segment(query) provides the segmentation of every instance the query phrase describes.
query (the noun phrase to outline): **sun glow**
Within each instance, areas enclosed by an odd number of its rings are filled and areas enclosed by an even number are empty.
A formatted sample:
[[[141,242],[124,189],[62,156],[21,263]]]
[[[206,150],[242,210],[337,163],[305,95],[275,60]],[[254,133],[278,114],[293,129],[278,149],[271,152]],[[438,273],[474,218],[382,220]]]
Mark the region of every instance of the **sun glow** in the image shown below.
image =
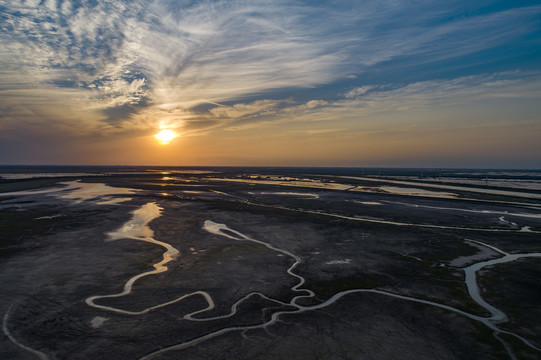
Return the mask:
[[[159,140],[161,144],[167,144],[174,138],[178,136],[178,134],[168,129],[164,129],[154,136]]]

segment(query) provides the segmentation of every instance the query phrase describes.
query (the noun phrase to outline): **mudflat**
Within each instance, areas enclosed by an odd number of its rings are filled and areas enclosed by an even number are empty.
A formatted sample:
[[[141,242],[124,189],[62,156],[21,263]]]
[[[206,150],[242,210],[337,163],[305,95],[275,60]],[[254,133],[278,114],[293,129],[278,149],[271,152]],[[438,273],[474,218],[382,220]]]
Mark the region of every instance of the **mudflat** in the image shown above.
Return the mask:
[[[541,272],[541,191],[530,185],[527,190],[514,186],[466,183],[386,176],[354,176],[338,173],[252,169],[167,170],[106,174],[64,174],[48,178],[17,177],[0,181],[0,308],[3,334],[0,344],[1,359],[456,359],[538,359],[541,355],[541,289],[538,282]]]

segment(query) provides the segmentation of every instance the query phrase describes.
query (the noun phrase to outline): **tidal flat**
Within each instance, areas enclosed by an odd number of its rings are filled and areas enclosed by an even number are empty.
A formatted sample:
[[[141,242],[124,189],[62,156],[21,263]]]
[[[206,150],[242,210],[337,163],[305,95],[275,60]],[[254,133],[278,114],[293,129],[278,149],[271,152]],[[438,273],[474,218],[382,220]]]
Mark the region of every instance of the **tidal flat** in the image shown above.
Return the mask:
[[[240,168],[67,168],[0,169],[0,312],[3,336],[0,340],[0,359],[460,359],[540,359],[541,353],[541,206],[540,172],[496,172],[486,173],[455,171],[442,180],[441,170],[430,176],[395,170],[316,169]]]

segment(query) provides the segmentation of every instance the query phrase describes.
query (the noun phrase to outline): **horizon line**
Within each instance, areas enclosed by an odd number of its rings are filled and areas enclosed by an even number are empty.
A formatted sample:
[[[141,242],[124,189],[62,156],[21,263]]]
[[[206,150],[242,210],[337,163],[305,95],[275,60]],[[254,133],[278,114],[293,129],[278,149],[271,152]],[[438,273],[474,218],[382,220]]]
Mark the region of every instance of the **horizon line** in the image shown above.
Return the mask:
[[[353,165],[349,166],[317,165],[302,165],[298,166],[286,165],[136,165],[118,164],[114,165],[96,164],[0,164],[0,167],[87,167],[156,167],[165,168],[169,167],[180,168],[273,168],[296,169],[300,168],[315,169],[392,169],[415,170],[423,169],[430,170],[498,170],[527,171],[541,171],[541,167],[537,168],[517,168],[495,167],[459,167],[429,166],[425,167],[413,166],[363,166]]]

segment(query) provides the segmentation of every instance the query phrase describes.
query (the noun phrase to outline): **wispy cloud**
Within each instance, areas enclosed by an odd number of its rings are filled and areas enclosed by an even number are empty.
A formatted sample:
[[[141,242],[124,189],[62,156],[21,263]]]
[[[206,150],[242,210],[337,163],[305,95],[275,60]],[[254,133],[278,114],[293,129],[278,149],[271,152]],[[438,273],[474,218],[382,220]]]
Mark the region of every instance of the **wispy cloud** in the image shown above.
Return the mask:
[[[356,88],[345,94],[346,100],[338,101],[333,105],[352,106],[373,111],[388,111],[404,109],[425,110],[433,110],[443,106],[449,107],[470,104],[485,100],[523,98],[521,99],[533,99],[541,97],[541,72],[504,72],[503,73],[485,74],[448,79],[441,79],[417,82],[400,86],[372,86],[369,93],[364,88]]]
[[[363,124],[369,127],[374,126],[374,119],[379,119],[380,114],[387,115],[389,124],[394,123],[393,127],[407,118],[407,123],[399,126],[417,126],[408,114],[416,114],[425,113],[436,118],[442,113],[452,111],[459,113],[465,108],[484,108],[476,122],[480,124],[493,123],[499,120],[490,116],[498,106],[514,101],[523,101],[527,103],[535,103],[541,96],[541,72],[504,72],[503,73],[485,74],[449,79],[430,80],[401,85],[372,85],[355,88],[344,94],[343,98],[333,101],[312,100],[305,104],[283,103],[281,107],[275,107],[271,117],[248,122],[230,120],[227,126],[233,130],[249,129],[256,127],[268,127],[274,124],[299,123],[309,123],[348,124],[353,128],[363,128]],[[518,113],[514,123],[522,121],[530,122],[530,118]],[[381,124],[382,131],[388,131],[385,124]],[[317,103],[317,107],[307,105]],[[443,126],[453,126],[452,122]],[[458,117],[455,122],[461,123]]]
[[[346,98],[355,98],[365,94],[369,91],[375,87],[370,85],[364,85],[366,86],[357,87],[347,92],[345,95]]]
[[[313,4],[305,1],[226,0],[193,2],[158,0],[81,2],[68,0],[0,0],[0,109],[3,114],[3,130],[14,129],[23,121],[29,125],[48,120],[50,126],[76,132],[93,128],[93,133],[114,134],[136,132],[167,126],[194,132],[222,126],[235,129],[257,126],[266,122],[300,120],[321,121],[329,115],[346,116],[353,110],[382,111],[404,106],[421,107],[441,102],[468,100],[472,96],[512,96],[513,76],[490,83],[490,78],[477,76],[427,81],[403,81],[399,78],[387,79],[386,83],[366,83],[362,74],[377,72],[378,68],[409,69],[418,64],[440,63],[506,44],[539,28],[537,18],[541,12],[541,6],[496,9],[469,16],[461,16],[458,10],[470,6],[465,2],[442,2],[373,1]],[[279,92],[297,88],[314,94],[310,100],[298,99],[291,95],[281,98]],[[348,88],[329,90],[336,82],[357,77],[358,83]],[[203,111],[195,111],[201,104],[216,104]]]

